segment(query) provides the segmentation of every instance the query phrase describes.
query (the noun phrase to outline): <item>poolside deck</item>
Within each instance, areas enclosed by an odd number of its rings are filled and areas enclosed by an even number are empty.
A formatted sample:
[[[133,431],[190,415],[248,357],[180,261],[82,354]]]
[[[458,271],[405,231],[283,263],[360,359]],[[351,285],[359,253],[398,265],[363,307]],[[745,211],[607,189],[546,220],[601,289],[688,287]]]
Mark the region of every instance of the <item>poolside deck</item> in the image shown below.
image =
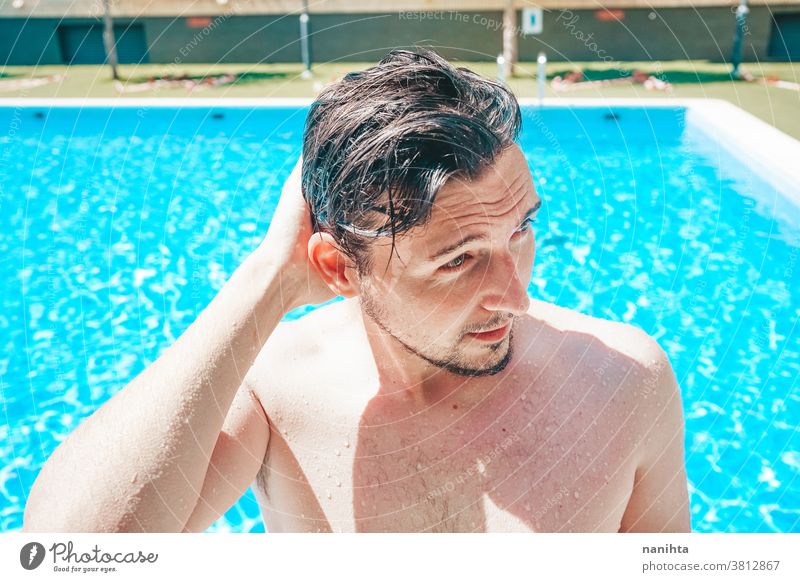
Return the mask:
[[[228,97],[314,97],[321,87],[350,71],[367,68],[375,63],[335,63],[316,66],[314,77],[308,80],[300,78],[301,64],[272,64],[165,65],[121,66],[119,71],[129,89],[122,94],[112,81],[108,67],[95,65],[79,66],[7,67],[0,69],[0,98],[53,97],[118,97],[122,98],[183,97],[223,98]],[[718,98],[731,102],[800,141],[800,90],[791,87],[800,83],[800,64],[784,63],[745,63],[741,69],[757,79],[752,82],[730,80],[728,65],[703,61],[672,61],[668,62],[551,63],[546,67],[549,79],[583,68],[587,79],[602,82],[569,87],[569,91],[555,93],[548,81],[546,97],[588,98],[609,97],[664,98]],[[536,97],[535,63],[522,63],[509,83],[519,97]],[[649,73],[670,84],[669,91],[649,90],[642,85],[626,82],[625,78],[633,69]],[[146,82],[157,75],[185,76],[185,82],[148,87]],[[487,76],[496,76],[497,66],[485,63],[459,63]],[[783,87],[764,83],[764,79],[781,80]],[[217,85],[201,81],[215,76]],[[620,81],[607,83],[616,78]]]

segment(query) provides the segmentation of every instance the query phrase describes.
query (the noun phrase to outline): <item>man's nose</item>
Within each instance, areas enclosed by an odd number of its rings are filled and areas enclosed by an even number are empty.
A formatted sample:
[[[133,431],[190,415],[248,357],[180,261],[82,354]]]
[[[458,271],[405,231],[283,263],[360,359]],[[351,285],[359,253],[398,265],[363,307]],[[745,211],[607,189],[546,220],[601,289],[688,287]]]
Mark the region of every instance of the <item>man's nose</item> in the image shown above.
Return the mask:
[[[525,314],[530,306],[530,299],[527,292],[528,280],[531,273],[523,273],[522,262],[515,259],[510,252],[496,253],[490,259],[483,286],[484,296],[482,303],[487,310],[498,311],[506,311],[518,316]]]

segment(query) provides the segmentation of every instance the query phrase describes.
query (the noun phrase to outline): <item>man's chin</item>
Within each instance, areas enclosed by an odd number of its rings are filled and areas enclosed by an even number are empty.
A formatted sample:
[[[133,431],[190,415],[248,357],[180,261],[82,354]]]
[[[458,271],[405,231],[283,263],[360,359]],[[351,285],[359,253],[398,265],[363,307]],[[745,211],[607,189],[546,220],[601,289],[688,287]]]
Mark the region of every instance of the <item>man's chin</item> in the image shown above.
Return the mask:
[[[460,361],[454,361],[434,363],[443,369],[455,374],[463,376],[472,377],[488,376],[495,375],[503,371],[509,364],[513,356],[512,342],[513,336],[513,330],[507,338],[489,346],[492,351],[493,355],[497,355],[497,350],[500,350],[504,344],[507,344],[507,349],[504,355],[498,360],[487,365],[484,360],[484,365],[471,366]]]

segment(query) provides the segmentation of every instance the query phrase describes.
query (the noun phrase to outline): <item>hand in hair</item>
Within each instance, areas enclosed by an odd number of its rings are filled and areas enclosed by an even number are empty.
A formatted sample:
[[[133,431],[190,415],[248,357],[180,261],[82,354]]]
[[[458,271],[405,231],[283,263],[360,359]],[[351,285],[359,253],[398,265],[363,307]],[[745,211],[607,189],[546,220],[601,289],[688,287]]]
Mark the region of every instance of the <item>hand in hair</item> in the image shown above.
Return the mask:
[[[299,295],[293,303],[292,308],[307,304],[320,304],[336,296],[319,276],[316,270],[308,260],[308,242],[313,234],[310,210],[302,195],[301,175],[303,159],[301,155],[284,185],[279,202],[270,224],[267,234],[257,250],[269,263],[278,267],[282,281],[289,277],[293,289],[299,288]]]

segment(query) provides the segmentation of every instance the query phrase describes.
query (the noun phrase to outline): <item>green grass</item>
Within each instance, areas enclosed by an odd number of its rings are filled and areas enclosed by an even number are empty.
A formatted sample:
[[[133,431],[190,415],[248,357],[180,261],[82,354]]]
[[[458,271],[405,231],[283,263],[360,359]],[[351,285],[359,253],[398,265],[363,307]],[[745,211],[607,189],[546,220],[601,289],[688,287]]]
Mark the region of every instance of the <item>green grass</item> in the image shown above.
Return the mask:
[[[234,84],[215,87],[204,87],[191,91],[184,88],[158,88],[140,92],[119,94],[110,79],[110,68],[103,66],[76,66],[6,67],[0,70],[0,97],[118,97],[122,99],[150,97],[196,97],[213,98],[236,97],[314,97],[322,86],[338,79],[347,72],[367,68],[375,63],[333,63],[315,66],[313,79],[300,78],[301,64],[230,64],[198,65],[126,65],[120,67],[121,78],[129,83],[140,83],[156,76],[185,76],[198,80],[210,75],[233,73],[241,75]],[[582,68],[588,81],[626,78],[636,69],[646,71],[672,84],[671,92],[649,91],[641,85],[624,84],[589,88],[554,95],[548,83],[546,97],[561,96],[568,98],[623,97],[650,98],[715,98],[727,100],[800,140],[800,92],[768,86],[760,83],[732,80],[727,65],[702,61],[673,61],[661,63],[648,62],[600,63],[549,63],[547,69],[549,79]],[[800,82],[800,65],[788,63],[746,63],[741,69],[757,78],[771,76],[796,83]],[[521,63],[509,84],[519,97],[536,97],[535,63]],[[66,74],[61,82],[23,89],[12,89],[2,85],[10,80],[55,75]],[[457,63],[489,77],[496,76],[497,68],[493,63]]]

